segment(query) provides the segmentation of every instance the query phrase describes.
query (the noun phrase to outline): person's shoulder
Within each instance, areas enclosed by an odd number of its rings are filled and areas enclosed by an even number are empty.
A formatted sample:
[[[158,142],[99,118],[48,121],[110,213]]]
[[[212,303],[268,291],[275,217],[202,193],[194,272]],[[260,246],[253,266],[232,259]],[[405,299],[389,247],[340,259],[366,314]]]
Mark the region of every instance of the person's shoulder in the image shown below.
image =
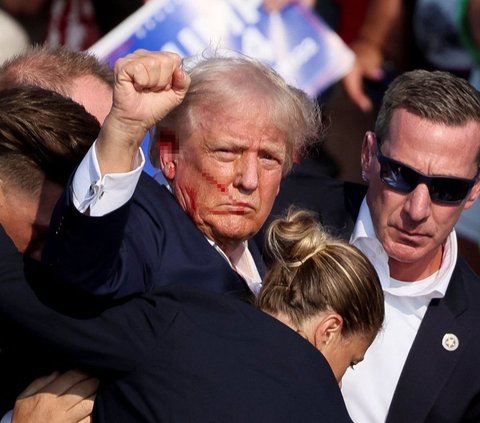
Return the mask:
[[[180,304],[183,314],[187,316],[198,325],[204,325],[211,328],[215,327],[219,330],[225,330],[237,324],[239,327],[243,325],[242,321],[246,320],[255,319],[263,320],[264,313],[261,312],[249,302],[240,299],[230,294],[210,292],[190,285],[182,284],[176,284],[163,288],[159,293],[160,296],[168,298]]]
[[[170,194],[171,195],[166,187],[155,180],[152,176],[148,174],[143,170],[142,172],[135,190],[134,196],[145,195],[150,196],[151,192],[159,193],[163,193],[159,195],[163,195]]]
[[[172,214],[172,212],[177,219],[183,218],[185,214],[173,195],[168,189],[167,187],[159,183],[151,176],[145,172],[142,172],[132,198],[134,208],[139,209],[143,209],[148,215],[162,216]]]
[[[230,333],[234,337],[244,338],[248,333],[248,337],[260,337],[273,338],[277,336],[289,336],[293,335],[295,339],[299,338],[303,341],[297,334],[281,322],[260,310],[251,303],[227,293],[219,293],[211,292],[184,284],[175,284],[164,288],[158,293],[161,297],[170,299],[178,304],[182,314],[198,327],[210,331],[215,331],[219,333]]]
[[[229,294],[223,294],[210,292],[182,284],[183,285],[172,285],[162,290],[161,296],[170,298],[178,304],[182,315],[188,319],[190,325],[194,325],[201,331],[205,331],[211,333],[228,334],[228,338],[242,340],[249,339],[264,344],[281,345],[284,351],[294,351],[305,358],[310,357],[315,361],[324,359],[311,344],[282,322],[259,309],[251,303],[240,299]]]
[[[221,371],[231,371],[236,378],[235,389],[240,391],[253,382],[245,376],[255,378],[256,387],[269,388],[268,395],[278,395],[297,398],[297,403],[293,404],[286,403],[279,404],[286,413],[301,412],[304,421],[348,421],[348,416],[332,371],[322,354],[304,338],[281,322],[250,304],[228,295],[211,293],[187,286],[173,285],[164,289],[161,296],[166,296],[178,305],[178,313],[169,335],[176,341],[176,357],[179,361],[186,357],[200,365]],[[192,344],[200,351],[192,355]],[[303,382],[298,384],[288,383],[295,379]],[[328,404],[329,410],[323,409]]]
[[[17,251],[12,241],[7,235],[2,227],[0,225],[0,282],[5,281],[20,280],[24,280],[24,266],[22,254]]]
[[[462,277],[463,278],[469,280],[474,280],[477,282],[475,283],[480,283],[480,275],[476,274],[469,265],[463,257],[459,255],[457,259],[457,262],[455,268],[456,273],[459,273]]]
[[[447,296],[458,305],[463,301],[465,305],[465,318],[471,317],[472,323],[480,330],[478,323],[480,316],[480,276],[473,271],[465,260],[460,256],[459,256],[447,290]]]
[[[480,275],[476,274],[462,256],[459,256],[455,267],[454,273],[452,276],[452,281],[458,280],[462,280],[466,288],[474,295],[480,297]],[[479,311],[480,313],[480,306]]]

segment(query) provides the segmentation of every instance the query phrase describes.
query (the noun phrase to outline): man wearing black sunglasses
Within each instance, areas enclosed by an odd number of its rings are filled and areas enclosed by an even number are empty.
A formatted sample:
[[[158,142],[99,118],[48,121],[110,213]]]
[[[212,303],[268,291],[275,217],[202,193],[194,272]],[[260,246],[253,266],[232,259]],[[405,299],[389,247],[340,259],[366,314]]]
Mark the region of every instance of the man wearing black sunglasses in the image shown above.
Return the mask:
[[[480,280],[457,254],[457,242],[454,227],[464,209],[471,207],[480,193],[479,165],[480,159],[480,94],[464,80],[443,72],[412,71],[399,76],[387,90],[376,121],[375,132],[367,132],[361,149],[362,175],[368,187],[334,180],[316,174],[314,170],[300,166],[283,182],[273,212],[278,213],[291,203],[317,211],[321,222],[347,238],[371,259],[380,277],[386,298],[386,316],[383,330],[366,353],[364,361],[345,373],[342,390],[352,419],[357,423],[394,422],[480,422],[480,374],[478,367],[480,352]]]

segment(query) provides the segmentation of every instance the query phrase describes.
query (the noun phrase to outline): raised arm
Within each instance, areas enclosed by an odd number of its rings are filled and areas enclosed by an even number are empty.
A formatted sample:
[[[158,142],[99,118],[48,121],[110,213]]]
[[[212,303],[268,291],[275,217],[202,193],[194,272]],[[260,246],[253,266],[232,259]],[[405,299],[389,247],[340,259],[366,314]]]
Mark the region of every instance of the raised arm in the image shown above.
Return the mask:
[[[51,221],[49,237],[44,250],[42,260],[50,272],[51,278],[96,296],[122,296],[145,291],[151,282],[151,274],[161,252],[157,250],[164,245],[162,227],[156,222],[152,222],[151,215],[140,206],[131,211],[132,198],[141,174],[140,146],[147,131],[173,109],[181,103],[189,87],[190,77],[183,71],[181,57],[174,53],[140,50],[118,60],[114,68],[115,81],[112,108],[103,125],[94,148],[89,151],[77,170],[71,185],[59,203]],[[156,198],[156,204],[161,202],[156,190],[150,195]],[[143,194],[142,201],[151,201],[144,198],[147,194]]]
[[[181,103],[189,87],[190,77],[181,69],[182,61],[178,54],[166,52],[152,52],[144,50],[137,51],[117,61],[115,65],[115,82],[112,108],[103,125],[96,144],[96,151],[102,175],[113,173],[127,172],[133,169],[133,164],[140,146],[148,130],[177,106]]]

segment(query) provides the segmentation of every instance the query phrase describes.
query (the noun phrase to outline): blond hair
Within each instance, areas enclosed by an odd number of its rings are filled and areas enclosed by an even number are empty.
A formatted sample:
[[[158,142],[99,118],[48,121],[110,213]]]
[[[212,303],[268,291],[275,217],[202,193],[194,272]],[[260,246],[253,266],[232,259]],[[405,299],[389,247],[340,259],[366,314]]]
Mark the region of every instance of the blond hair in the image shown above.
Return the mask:
[[[293,324],[298,325],[322,311],[335,311],[343,317],[342,335],[359,334],[376,334],[382,325],[384,314],[384,295],[376,271],[363,253],[345,241],[333,238],[318,224],[312,213],[301,210],[290,209],[285,217],[273,221],[267,231],[267,252],[273,257],[274,261],[265,278],[261,292],[257,300],[257,306],[272,315],[285,314]]]

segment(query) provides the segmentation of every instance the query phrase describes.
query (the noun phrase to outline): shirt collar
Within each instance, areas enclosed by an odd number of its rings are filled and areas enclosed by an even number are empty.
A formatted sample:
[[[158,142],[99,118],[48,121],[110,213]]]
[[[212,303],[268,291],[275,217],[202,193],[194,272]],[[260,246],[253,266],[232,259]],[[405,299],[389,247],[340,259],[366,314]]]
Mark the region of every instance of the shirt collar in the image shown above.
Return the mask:
[[[445,243],[442,261],[439,271],[423,280],[417,281],[415,283],[399,281],[391,281],[388,263],[388,256],[376,235],[368,205],[364,197],[350,240],[350,243],[354,245],[362,251],[369,259],[376,269],[384,291],[393,295],[406,296],[429,296],[432,298],[439,298],[444,297],[447,288],[456,263],[458,253],[456,235],[454,230],[451,231]]]
[[[257,296],[262,286],[262,281],[254,260],[248,248],[248,241],[242,242],[228,257],[225,253],[215,242],[206,237],[208,241],[222,256],[237,273],[243,278],[254,295]]]

